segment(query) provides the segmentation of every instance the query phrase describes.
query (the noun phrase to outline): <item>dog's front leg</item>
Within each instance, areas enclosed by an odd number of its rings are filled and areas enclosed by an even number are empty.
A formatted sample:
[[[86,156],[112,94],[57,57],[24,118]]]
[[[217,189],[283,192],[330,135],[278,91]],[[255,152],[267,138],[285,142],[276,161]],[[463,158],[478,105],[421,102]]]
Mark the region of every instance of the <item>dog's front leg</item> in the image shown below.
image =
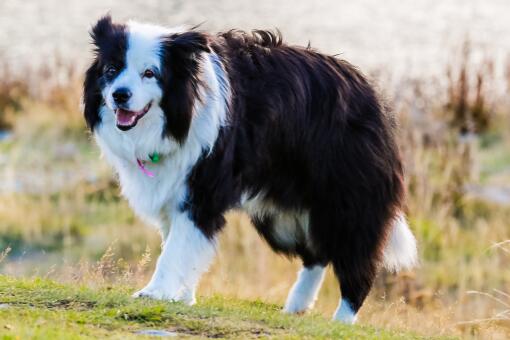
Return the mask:
[[[195,300],[194,294],[196,286],[201,276],[208,268],[215,254],[215,240],[207,237],[196,225],[189,217],[188,212],[179,212],[172,218],[170,232],[164,243],[161,254],[157,262],[156,268],[151,280],[146,287],[134,294],[134,297],[147,297],[158,299],[178,301],[182,301],[188,304],[193,304]]]

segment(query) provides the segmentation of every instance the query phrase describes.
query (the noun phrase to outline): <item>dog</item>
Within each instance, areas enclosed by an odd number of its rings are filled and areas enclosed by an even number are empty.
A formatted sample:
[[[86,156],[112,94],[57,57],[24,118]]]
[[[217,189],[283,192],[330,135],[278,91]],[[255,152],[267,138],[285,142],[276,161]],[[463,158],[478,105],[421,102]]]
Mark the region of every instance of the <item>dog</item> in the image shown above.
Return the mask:
[[[233,209],[242,209],[249,214],[255,228],[275,252],[301,258],[303,265],[285,303],[284,312],[301,313],[311,308],[316,299],[327,267],[330,263],[340,284],[342,297],[333,318],[346,323],[354,323],[381,264],[392,270],[412,267],[416,262],[416,243],[402,212],[404,203],[403,168],[395,136],[396,122],[363,74],[346,61],[320,53],[309,47],[290,46],[284,43],[279,32],[258,30],[250,33],[234,30],[213,35],[195,29],[173,29],[135,22],[114,23],[110,16],[104,16],[91,28],[91,35],[95,54],[84,80],[84,117],[105,158],[117,173],[124,196],[138,216],[159,228],[163,239],[162,250],[150,282],[133,296],[194,303],[197,283],[214,258],[217,237],[225,224],[224,213]]]

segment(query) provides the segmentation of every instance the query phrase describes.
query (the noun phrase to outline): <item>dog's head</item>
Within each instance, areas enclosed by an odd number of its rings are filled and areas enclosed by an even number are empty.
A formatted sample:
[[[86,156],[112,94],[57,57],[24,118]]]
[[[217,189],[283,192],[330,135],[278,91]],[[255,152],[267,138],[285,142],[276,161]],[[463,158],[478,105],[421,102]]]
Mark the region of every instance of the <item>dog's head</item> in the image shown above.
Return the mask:
[[[204,87],[203,64],[204,55],[210,51],[207,35],[194,31],[173,31],[162,27],[136,23],[120,24],[113,23],[109,15],[98,21],[91,30],[92,41],[95,46],[95,59],[87,71],[84,84],[84,114],[89,128],[93,131],[99,124],[115,124],[119,132],[135,131],[149,126],[160,126],[163,133],[179,142],[183,141],[187,136],[193,116],[196,101],[200,99],[201,91]]]

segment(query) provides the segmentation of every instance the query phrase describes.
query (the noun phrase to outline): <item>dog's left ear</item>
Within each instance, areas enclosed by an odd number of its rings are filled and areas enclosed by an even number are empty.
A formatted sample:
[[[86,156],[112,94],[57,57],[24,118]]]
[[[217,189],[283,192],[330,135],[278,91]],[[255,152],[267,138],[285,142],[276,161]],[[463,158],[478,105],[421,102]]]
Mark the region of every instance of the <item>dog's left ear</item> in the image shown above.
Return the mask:
[[[84,116],[88,127],[92,132],[96,125],[100,122],[99,109],[101,104],[102,98],[101,92],[98,84],[99,64],[97,57],[92,64],[86,72],[83,86],[83,90]]]
[[[192,31],[182,33],[174,34],[164,38],[162,45],[162,74],[163,96],[160,105],[165,114],[166,120],[165,132],[181,143],[186,139],[191,123],[195,101],[200,99],[200,89],[202,81],[201,76],[201,66],[205,54],[211,51],[208,35],[200,32]]]
[[[92,43],[96,46],[97,50],[109,49],[113,49],[114,47],[121,48],[125,48],[126,42],[127,29],[126,25],[122,24],[113,23],[111,16],[108,14],[98,20],[95,25],[91,28],[90,35],[92,39]]]
[[[174,49],[174,52],[178,52],[183,55],[188,54],[188,55],[202,51],[206,52],[210,52],[209,39],[207,34],[201,32],[195,31],[190,31],[186,32],[173,34],[165,38],[165,46],[169,48]]]

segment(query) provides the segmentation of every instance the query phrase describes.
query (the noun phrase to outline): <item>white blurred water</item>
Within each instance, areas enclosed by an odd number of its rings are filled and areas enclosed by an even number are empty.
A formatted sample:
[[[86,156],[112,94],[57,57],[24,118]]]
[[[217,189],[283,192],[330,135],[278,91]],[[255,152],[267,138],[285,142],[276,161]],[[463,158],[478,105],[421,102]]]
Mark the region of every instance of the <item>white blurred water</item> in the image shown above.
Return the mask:
[[[392,74],[431,75],[444,72],[444,67],[466,37],[470,39],[477,59],[491,57],[500,66],[510,52],[510,0],[324,0],[320,1],[262,0],[253,1],[237,0],[133,0],[129,1],[103,0],[0,0],[0,60],[16,66],[51,64],[57,55],[60,61],[69,62],[82,67],[90,57],[87,30],[98,17],[109,11],[118,21],[132,18],[171,25],[204,23],[203,28],[214,31],[235,28],[249,29],[279,27],[289,43],[306,44],[311,41],[313,46],[330,53],[341,53],[343,57],[364,68],[382,68],[391,70]]]

